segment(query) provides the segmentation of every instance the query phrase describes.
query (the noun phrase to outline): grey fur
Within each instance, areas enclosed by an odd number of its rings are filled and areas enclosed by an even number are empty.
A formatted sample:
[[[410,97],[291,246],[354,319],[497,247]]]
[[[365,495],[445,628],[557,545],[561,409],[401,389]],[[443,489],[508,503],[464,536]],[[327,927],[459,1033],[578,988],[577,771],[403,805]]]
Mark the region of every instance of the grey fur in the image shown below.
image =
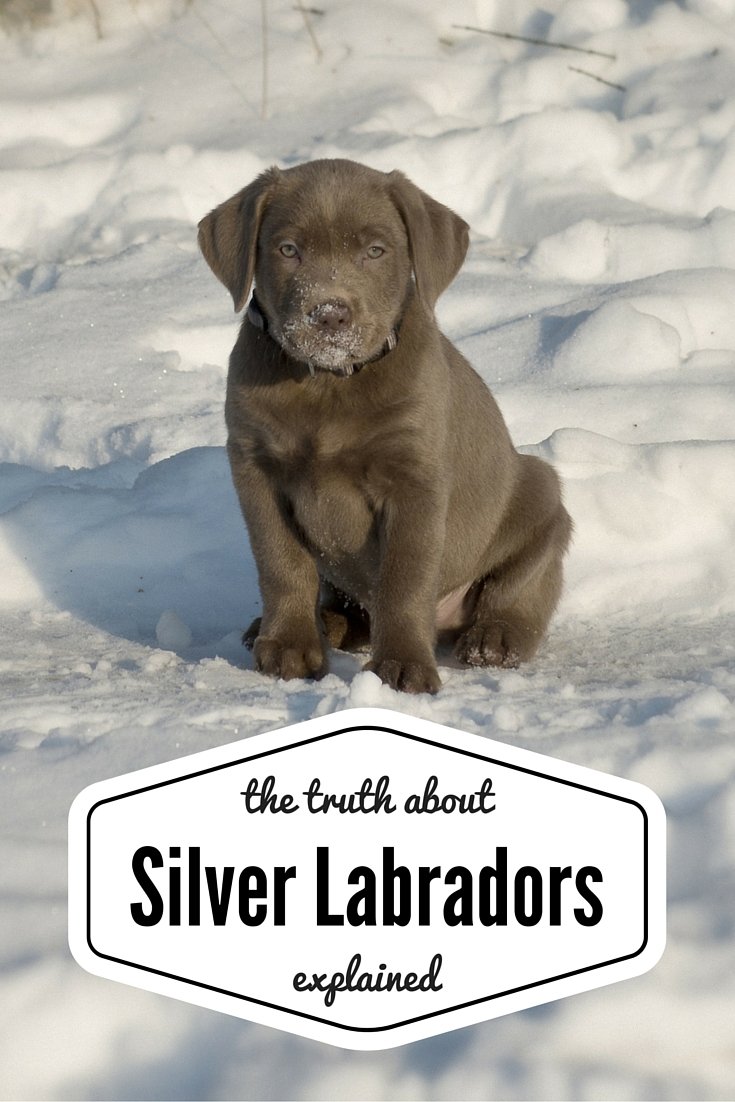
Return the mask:
[[[468,227],[457,215],[425,194],[399,172],[382,173],[346,160],[322,160],[283,170],[272,168],[201,220],[198,239],[206,261],[242,310],[255,281],[258,304],[244,321],[230,359],[226,411],[231,469],[258,568],[264,613],[250,631],[258,670],[286,678],[320,676],[327,670],[327,646],[372,646],[368,667],[392,687],[411,692],[436,692],[441,684],[434,655],[437,635],[453,639],[457,658],[471,666],[513,666],[535,654],[562,591],[562,559],[571,535],[571,521],[562,503],[558,478],[549,464],[515,451],[499,410],[484,382],[437,328],[432,309],[461,266],[468,246]]]

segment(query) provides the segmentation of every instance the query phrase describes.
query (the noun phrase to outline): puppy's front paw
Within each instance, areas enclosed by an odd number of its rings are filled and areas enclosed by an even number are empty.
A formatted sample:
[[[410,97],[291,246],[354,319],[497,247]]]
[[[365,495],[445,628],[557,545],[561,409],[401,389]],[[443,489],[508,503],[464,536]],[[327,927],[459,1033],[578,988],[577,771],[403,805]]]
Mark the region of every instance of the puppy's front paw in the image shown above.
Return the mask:
[[[519,651],[505,625],[499,621],[485,624],[473,624],[459,639],[455,647],[455,657],[464,664],[473,667],[485,667],[490,666],[510,668],[516,668],[520,662]]]
[[[366,664],[365,669],[375,673],[386,684],[394,689],[410,693],[436,693],[442,685],[435,665],[427,663],[378,658],[372,660]]]
[[[310,678],[319,679],[326,673],[327,665],[326,656],[319,638],[299,640],[298,636],[287,641],[258,635],[253,647],[256,670],[268,675],[285,679]]]

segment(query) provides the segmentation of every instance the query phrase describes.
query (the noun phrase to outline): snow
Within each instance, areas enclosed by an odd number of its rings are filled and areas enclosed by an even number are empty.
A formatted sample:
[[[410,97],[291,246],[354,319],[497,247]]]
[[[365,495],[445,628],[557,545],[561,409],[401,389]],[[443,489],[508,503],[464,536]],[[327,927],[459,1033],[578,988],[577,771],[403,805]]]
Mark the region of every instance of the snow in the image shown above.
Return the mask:
[[[32,26],[0,23],[0,182],[0,618],[1,634],[0,1091],[5,1098],[317,1098],[716,1099],[735,1095],[735,743],[735,7],[730,0],[630,3],[619,0],[472,0],[331,1],[305,20],[297,4],[268,3],[268,78],[263,80],[260,5],[227,0],[123,0],[67,5],[58,0],[49,19]],[[75,794],[88,783],[316,715],[362,705],[390,707],[643,782],[662,796],[669,816],[669,946],[660,964],[644,977],[383,1054],[346,1053],[96,979],[82,972],[66,950],[66,814]],[[443,688],[435,698],[402,696],[383,686],[358,657],[337,653],[323,682],[270,682],[254,672],[239,635],[258,610],[257,580],[227,469],[222,411],[226,360],[237,329],[230,302],[196,251],[196,220],[266,167],[324,156],[345,156],[404,173],[471,222],[474,237],[468,263],[439,303],[440,322],[492,386],[518,446],[555,462],[576,527],[562,605],[540,657],[521,671],[463,671],[442,655]],[[563,42],[597,54],[543,48],[459,29],[454,23]]]

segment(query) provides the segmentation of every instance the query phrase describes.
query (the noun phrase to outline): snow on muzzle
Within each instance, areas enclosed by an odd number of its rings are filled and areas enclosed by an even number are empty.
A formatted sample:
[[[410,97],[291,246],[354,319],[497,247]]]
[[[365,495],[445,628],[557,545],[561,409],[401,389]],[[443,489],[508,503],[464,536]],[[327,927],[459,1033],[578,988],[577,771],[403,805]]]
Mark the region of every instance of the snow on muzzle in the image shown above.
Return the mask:
[[[340,371],[365,358],[363,328],[355,323],[351,307],[344,299],[332,299],[318,304],[306,313],[285,322],[282,328],[283,343],[286,350],[299,359],[325,370]]]

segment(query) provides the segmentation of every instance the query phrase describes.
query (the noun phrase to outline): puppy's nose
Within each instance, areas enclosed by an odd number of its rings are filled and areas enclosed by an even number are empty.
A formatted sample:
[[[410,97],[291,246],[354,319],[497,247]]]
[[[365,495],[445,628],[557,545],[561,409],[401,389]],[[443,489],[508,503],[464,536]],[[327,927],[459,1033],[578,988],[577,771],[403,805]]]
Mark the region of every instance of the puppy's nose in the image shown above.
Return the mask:
[[[309,316],[313,323],[321,328],[336,332],[349,326],[352,320],[352,314],[349,305],[342,300],[332,300],[319,304],[309,312]]]

